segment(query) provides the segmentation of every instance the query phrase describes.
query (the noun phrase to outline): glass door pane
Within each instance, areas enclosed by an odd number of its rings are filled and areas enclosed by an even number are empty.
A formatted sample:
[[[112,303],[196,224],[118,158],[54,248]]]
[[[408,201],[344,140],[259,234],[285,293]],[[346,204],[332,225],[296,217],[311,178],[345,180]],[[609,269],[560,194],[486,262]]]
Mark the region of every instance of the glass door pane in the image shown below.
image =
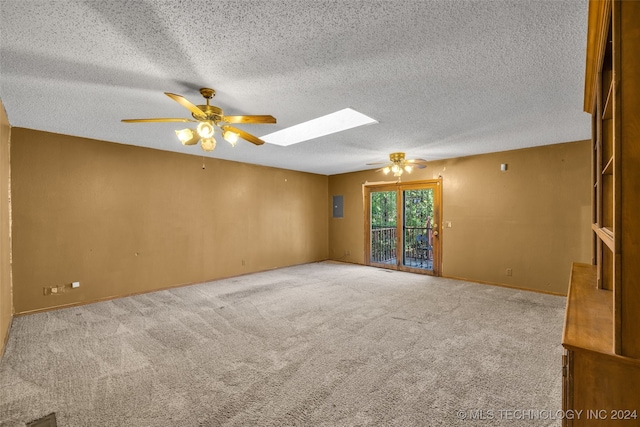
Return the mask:
[[[403,260],[402,265],[407,267],[432,271],[434,258],[434,192],[433,188],[402,190],[403,204]]]
[[[374,264],[389,264],[396,265],[397,261],[396,251],[397,239],[397,192],[395,191],[385,191],[371,192],[370,201],[371,234],[370,239],[370,262]]]

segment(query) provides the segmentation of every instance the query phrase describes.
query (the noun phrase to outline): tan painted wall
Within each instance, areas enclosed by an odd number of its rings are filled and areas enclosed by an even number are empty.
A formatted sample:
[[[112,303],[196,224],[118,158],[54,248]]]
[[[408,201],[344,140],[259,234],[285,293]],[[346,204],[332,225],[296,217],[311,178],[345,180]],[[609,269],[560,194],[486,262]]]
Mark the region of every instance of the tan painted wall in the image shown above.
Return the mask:
[[[10,150],[11,130],[8,119],[2,102],[0,100],[0,358],[3,354],[11,323],[13,310],[12,299],[11,266],[11,249],[9,187],[10,189],[10,160],[9,156]]]
[[[60,135],[19,128],[12,128],[13,258],[14,304],[17,313],[125,295],[325,259],[328,255],[327,177],[208,158],[203,171],[200,157]],[[80,280],[81,288],[56,296],[43,296],[43,287],[60,285]]]
[[[590,141],[576,142],[431,162],[426,169],[416,171],[410,175],[411,180],[443,178],[443,221],[451,221],[453,227],[442,230],[443,260],[443,276],[461,278],[549,292],[566,294],[572,261],[591,262],[590,197]],[[329,176],[329,200],[334,195],[344,194],[345,218],[329,220],[329,257],[364,264],[364,223],[362,183],[381,181],[385,175],[370,171]],[[508,163],[508,171],[500,172],[501,163]],[[513,270],[513,276],[506,276],[507,267]],[[403,182],[411,181],[406,176]]]

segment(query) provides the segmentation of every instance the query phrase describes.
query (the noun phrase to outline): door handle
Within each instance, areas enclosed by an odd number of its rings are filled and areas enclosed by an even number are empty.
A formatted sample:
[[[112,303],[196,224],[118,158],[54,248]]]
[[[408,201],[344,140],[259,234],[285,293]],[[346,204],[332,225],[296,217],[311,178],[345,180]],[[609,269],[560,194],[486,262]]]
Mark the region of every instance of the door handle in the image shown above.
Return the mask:
[[[432,232],[433,235],[437,237],[439,233],[437,232],[439,231],[435,230]]]

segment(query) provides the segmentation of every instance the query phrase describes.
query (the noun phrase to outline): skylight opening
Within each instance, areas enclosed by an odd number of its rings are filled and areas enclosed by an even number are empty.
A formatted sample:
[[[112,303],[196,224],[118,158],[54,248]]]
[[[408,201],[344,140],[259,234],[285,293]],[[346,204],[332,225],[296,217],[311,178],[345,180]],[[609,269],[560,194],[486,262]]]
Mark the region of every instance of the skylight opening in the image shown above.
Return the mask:
[[[364,125],[378,123],[378,121],[350,108],[345,109],[301,123],[275,132],[261,137],[265,142],[276,145],[287,146],[339,132]]]

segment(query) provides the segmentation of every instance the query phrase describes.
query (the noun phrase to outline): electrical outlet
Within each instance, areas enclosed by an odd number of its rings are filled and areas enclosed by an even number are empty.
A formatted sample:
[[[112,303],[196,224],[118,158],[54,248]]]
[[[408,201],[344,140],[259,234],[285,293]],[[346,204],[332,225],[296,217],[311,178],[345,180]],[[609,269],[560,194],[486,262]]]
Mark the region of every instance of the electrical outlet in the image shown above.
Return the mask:
[[[508,276],[512,276],[513,271],[512,270],[511,268],[507,268],[506,271],[506,275]]]
[[[67,292],[80,286],[80,282],[73,282],[65,284],[51,287],[43,287],[43,293],[45,296],[50,295],[58,295]]]
[[[345,251],[344,255],[346,256],[350,256],[350,252],[349,250],[345,250]]]

